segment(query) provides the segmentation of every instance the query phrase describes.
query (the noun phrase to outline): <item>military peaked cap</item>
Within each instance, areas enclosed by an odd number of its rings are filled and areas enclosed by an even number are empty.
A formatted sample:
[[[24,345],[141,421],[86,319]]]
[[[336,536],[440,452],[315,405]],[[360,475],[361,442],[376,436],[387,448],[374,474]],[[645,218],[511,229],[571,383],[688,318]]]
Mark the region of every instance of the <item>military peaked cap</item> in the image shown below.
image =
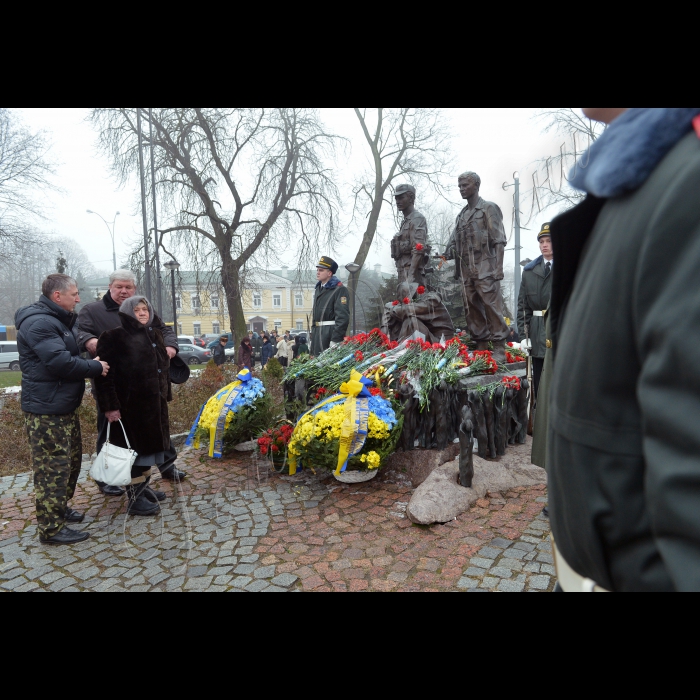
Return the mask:
[[[334,260],[327,256],[321,256],[320,260],[316,267],[324,269],[330,269],[334,275],[338,268],[338,263],[334,261]]]
[[[550,222],[547,222],[542,225],[540,232],[537,234],[537,238],[538,242],[539,240],[542,236],[550,236],[551,238],[550,227]]]

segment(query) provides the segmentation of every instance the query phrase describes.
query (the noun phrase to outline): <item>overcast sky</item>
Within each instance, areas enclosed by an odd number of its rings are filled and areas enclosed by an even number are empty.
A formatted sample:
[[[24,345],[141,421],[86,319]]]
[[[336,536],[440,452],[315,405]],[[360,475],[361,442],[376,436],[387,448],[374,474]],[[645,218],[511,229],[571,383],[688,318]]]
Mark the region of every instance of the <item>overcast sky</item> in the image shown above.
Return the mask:
[[[106,226],[96,215],[86,214],[87,208],[98,212],[111,223],[117,210],[115,243],[118,262],[128,252],[129,242],[143,234],[136,180],[121,190],[111,172],[109,160],[97,153],[97,136],[91,124],[85,120],[90,110],[81,108],[59,109],[15,109],[29,130],[45,130],[53,144],[51,154],[58,164],[55,181],[62,191],[43,195],[49,221],[38,224],[43,230],[74,238],[83,248],[97,269],[111,269],[112,243]],[[512,188],[506,192],[501,187],[505,180],[512,182],[514,171],[520,171],[523,191],[527,189],[533,162],[539,158],[557,153],[562,136],[542,134],[543,125],[535,118],[538,110],[533,108],[444,109],[454,134],[453,146],[456,166],[450,200],[457,206],[463,205],[456,186],[456,176],[467,169],[477,172],[482,179],[481,196],[498,204],[502,208],[507,234],[512,232]],[[350,189],[354,172],[362,167],[367,155],[365,142],[352,108],[320,110],[330,130],[349,139],[349,151],[338,166],[338,186],[347,193],[344,223],[349,228],[342,245],[330,253],[341,265],[353,259],[360,241],[361,222],[350,224],[352,201]],[[535,237],[541,223],[556,212],[535,213],[530,223],[526,223],[530,208],[527,201],[521,204],[522,223],[531,229],[522,231],[522,258],[539,256]],[[385,271],[393,267],[387,240],[394,234],[391,218],[386,210],[379,226],[385,242],[376,242],[368,259],[369,264],[381,263]],[[422,196],[419,190],[416,207],[420,210]],[[508,261],[513,261],[513,250],[506,252]],[[286,263],[293,268],[296,262],[289,258]]]

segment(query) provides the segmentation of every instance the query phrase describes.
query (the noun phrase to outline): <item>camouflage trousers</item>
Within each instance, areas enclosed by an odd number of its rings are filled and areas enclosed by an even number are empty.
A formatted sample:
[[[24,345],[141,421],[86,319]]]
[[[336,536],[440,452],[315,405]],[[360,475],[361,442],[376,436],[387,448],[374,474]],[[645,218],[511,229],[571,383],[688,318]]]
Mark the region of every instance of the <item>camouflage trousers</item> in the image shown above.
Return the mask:
[[[34,474],[34,485],[37,523],[40,537],[49,537],[59,532],[64,525],[67,503],[73,496],[81,468],[82,454],[82,442],[79,418],[76,411],[65,415],[42,415],[25,412],[25,424],[28,436]]]

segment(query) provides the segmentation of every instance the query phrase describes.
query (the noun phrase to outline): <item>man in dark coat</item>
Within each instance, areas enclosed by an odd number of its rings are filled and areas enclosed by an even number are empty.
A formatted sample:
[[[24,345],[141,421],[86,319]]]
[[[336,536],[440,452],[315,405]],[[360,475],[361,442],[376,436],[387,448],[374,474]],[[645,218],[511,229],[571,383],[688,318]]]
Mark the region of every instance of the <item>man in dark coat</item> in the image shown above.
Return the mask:
[[[15,322],[22,375],[22,390],[21,399],[32,459],[36,512],[40,541],[47,544],[70,544],[86,540],[90,534],[65,528],[65,523],[82,522],[84,515],[68,507],[67,503],[73,496],[82,462],[82,440],[77,410],[81,403],[85,387],[85,379],[107,374],[110,365],[98,357],[93,360],[84,360],[79,357],[78,345],[72,330],[76,319],[74,308],[80,301],[76,281],[65,274],[51,274],[44,280],[39,301],[16,312]]]
[[[524,267],[519,293],[517,317],[518,329],[521,338],[526,339],[526,325],[531,346],[530,350],[532,361],[534,393],[536,398],[545,355],[545,318],[551,294],[551,272],[553,261],[550,230],[550,223],[546,222],[536,237],[542,254]]]
[[[349,324],[349,295],[346,289],[335,275],[339,265],[328,256],[322,256],[317,266],[317,282],[314,295],[311,346],[311,355],[317,356],[322,352],[332,346],[343,341]]]
[[[584,115],[610,124],[573,170],[571,184],[587,193],[586,199],[551,222],[551,234],[555,257],[549,317],[553,357],[547,451],[549,505],[559,582],[564,590],[657,591],[700,590],[700,371],[693,349],[700,344],[700,305],[697,292],[700,261],[700,108],[589,108]]]
[[[263,342],[261,336],[256,332],[251,331],[249,334],[250,342],[251,340],[252,354],[250,360],[249,368],[252,370],[254,368],[256,360],[261,361],[262,346]]]
[[[118,311],[121,304],[136,293],[136,278],[132,271],[122,269],[114,271],[110,276],[110,281],[108,290],[101,300],[87,304],[80,310],[77,323],[78,341],[81,350],[86,350],[91,356],[95,356],[99,336],[105,331],[121,327]],[[163,478],[173,481],[183,480],[187,473],[178,470],[174,465],[178,454],[172,443],[165,453],[165,461],[157,466]],[[179,349],[176,332],[158,319],[158,328],[163,336],[169,359],[174,358]],[[98,483],[98,487],[105,495],[120,496],[125,491],[119,487]],[[98,406],[97,426],[99,435],[104,434],[105,418]],[[160,500],[165,499],[165,493],[156,492],[149,489],[148,496]],[[96,448],[99,453],[103,443],[98,440]]]
[[[221,336],[219,340],[219,344],[212,349],[212,357],[216,365],[219,366],[223,365],[226,361],[226,354],[225,352],[228,341],[228,336]]]

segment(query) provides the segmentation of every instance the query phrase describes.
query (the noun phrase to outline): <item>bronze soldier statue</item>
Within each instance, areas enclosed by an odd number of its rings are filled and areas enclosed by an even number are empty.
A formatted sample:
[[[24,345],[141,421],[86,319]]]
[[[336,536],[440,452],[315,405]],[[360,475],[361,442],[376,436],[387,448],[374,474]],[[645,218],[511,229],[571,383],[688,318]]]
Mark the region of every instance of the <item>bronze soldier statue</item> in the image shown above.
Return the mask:
[[[391,239],[391,256],[395,261],[399,284],[399,296],[412,296],[420,285],[425,286],[425,267],[428,261],[429,247],[427,237],[427,223],[425,217],[415,209],[415,200],[416,190],[412,185],[402,184],[396,187],[394,195],[397,208],[405,216],[398,233]]]
[[[461,279],[467,327],[472,339],[476,341],[478,350],[487,350],[489,341],[493,343],[493,358],[502,363],[505,359],[505,343],[509,330],[504,319],[500,283],[503,278],[503,263],[504,247],[507,241],[504,229],[501,210],[495,203],[486,201],[479,196],[480,178],[475,172],[465,172],[458,177],[458,184],[461,196],[468,202],[456,219],[456,224],[443,258],[456,260],[455,279]]]
[[[428,229],[425,217],[415,209],[416,190],[411,184],[399,184],[394,193],[397,209],[405,216],[398,232],[391,241],[391,254],[396,264],[398,280],[397,299],[394,303],[386,303],[382,329],[394,340],[406,338],[418,332],[431,342],[452,338],[454,334],[454,327],[440,295],[426,285],[426,267],[429,261],[430,246],[428,240]]]

